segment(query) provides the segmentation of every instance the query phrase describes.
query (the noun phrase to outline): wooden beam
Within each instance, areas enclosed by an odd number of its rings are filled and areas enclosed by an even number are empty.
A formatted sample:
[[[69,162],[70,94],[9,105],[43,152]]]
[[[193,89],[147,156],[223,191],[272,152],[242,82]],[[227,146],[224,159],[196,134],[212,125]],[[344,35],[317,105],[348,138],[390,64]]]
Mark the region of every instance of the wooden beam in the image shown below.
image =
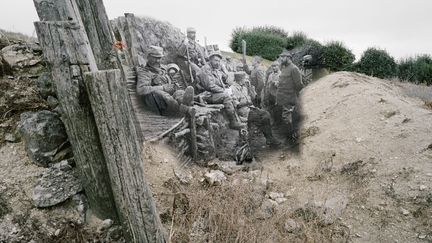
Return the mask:
[[[68,136],[72,146],[77,167],[81,173],[81,179],[92,210],[99,218],[105,219],[109,218],[116,221],[118,219],[109,177],[96,126],[89,101],[84,86],[82,73],[97,70],[96,64],[94,59],[85,33],[81,26],[77,22],[65,21],[62,22],[35,22],[36,31],[46,59],[51,66],[53,79],[55,83],[56,90],[62,112],[61,117],[65,125]]]
[[[132,112],[132,106],[129,99],[127,89],[120,70],[108,70],[88,73],[85,74],[85,83],[95,117],[112,184],[114,195],[119,213],[124,226],[130,237],[129,241],[136,242],[165,242],[166,238],[153,199],[152,194],[145,179],[144,168],[144,163],[138,141],[135,124],[129,118],[128,113]]]
[[[71,0],[76,2],[81,19],[91,45],[96,62],[99,70],[105,70],[119,68],[121,69],[120,60],[118,59],[116,51],[113,46],[115,42],[114,34],[103,3],[103,0]]]

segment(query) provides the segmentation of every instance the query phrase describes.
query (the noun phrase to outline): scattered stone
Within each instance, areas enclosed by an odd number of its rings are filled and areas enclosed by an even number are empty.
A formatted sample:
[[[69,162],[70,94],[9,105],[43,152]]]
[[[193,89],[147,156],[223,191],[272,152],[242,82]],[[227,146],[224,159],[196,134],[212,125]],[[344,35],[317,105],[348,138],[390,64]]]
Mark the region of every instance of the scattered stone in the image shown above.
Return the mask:
[[[297,233],[301,231],[301,225],[299,224],[294,220],[290,218],[285,221],[284,226],[285,231],[289,233]]]
[[[424,239],[428,236],[424,234],[423,234],[419,234],[418,237],[420,239]]]
[[[423,185],[420,185],[419,188],[420,191],[423,191],[427,189],[427,186]]]
[[[285,202],[286,201],[288,200],[285,198],[276,198],[275,201],[279,204],[281,204]]]
[[[409,211],[403,208],[401,208],[401,213],[406,216],[407,216],[411,213]]]
[[[384,117],[388,119],[396,115],[398,113],[395,111],[389,111],[384,113]]]
[[[26,112],[21,114],[21,119],[18,130],[25,143],[26,150],[29,156],[35,164],[42,166],[47,167],[49,163],[53,162],[53,158],[56,154],[59,147],[64,144],[67,139],[67,136],[64,125],[57,114],[49,111],[44,110],[37,112]]]
[[[55,167],[51,167],[45,172],[43,174],[38,180],[35,187],[33,189],[32,194],[33,204],[37,207],[43,208],[53,206],[65,201],[76,194],[83,190],[80,180],[78,178],[78,172],[73,170],[65,172]]]
[[[61,171],[66,172],[72,170],[72,167],[67,160],[62,160],[62,161],[53,165],[53,169],[54,168]]]
[[[102,221],[101,225],[99,226],[98,231],[103,231],[110,228],[113,224],[113,220],[109,219],[104,219],[106,220]]]
[[[345,196],[341,195],[332,198],[326,201],[323,206],[322,220],[323,224],[328,225],[333,224],[337,219],[341,217],[343,212],[347,206],[348,200]]]
[[[206,181],[211,185],[221,185],[223,181],[224,181],[227,179],[225,175],[222,171],[218,170],[211,170],[211,171],[205,174],[204,176]]]
[[[51,74],[48,72],[46,72],[39,76],[39,77],[36,82],[37,88],[41,96],[45,99],[46,99],[50,96],[56,97],[55,85],[54,82],[51,77]]]
[[[269,198],[273,200],[275,200],[279,198],[284,198],[284,194],[282,193],[272,192],[271,191],[268,195]]]
[[[185,184],[190,184],[192,181],[193,177],[191,172],[184,169],[176,168],[174,168],[174,173],[176,177],[180,182],[180,183]]]
[[[58,106],[59,102],[56,98],[52,96],[48,96],[47,100],[48,106],[52,109],[53,109]]]
[[[213,162],[208,165],[210,168],[215,169],[221,170],[223,172],[229,175],[231,175],[235,173],[236,172],[241,171],[244,167],[245,166],[238,165],[233,161],[216,161],[218,162]]]
[[[6,135],[5,133],[5,141],[13,143],[19,142],[19,140],[16,135],[11,133],[7,133]]]
[[[270,199],[266,199],[268,200],[264,200],[262,204],[258,210],[256,215],[258,219],[268,219],[272,217],[274,213],[275,209],[275,208],[278,204],[274,201]]]
[[[61,231],[60,229],[57,229],[54,234],[55,236],[59,236]]]

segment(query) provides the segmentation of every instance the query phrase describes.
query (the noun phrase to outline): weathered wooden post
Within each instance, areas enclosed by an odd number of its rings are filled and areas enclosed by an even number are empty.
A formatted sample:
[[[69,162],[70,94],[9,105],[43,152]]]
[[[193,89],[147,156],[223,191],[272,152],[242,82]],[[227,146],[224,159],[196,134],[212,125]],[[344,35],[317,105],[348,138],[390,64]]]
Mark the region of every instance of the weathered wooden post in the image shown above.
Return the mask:
[[[128,113],[132,112],[132,107],[127,89],[120,70],[108,70],[102,71],[85,73],[85,83],[89,96],[102,144],[112,184],[114,195],[121,219],[133,242],[165,242],[166,238],[155,207],[150,190],[145,180],[144,165],[138,140],[135,124],[129,118]]]
[[[102,219],[109,218],[116,220],[117,218],[116,210],[107,168],[96,126],[88,98],[84,87],[83,78],[83,73],[97,70],[95,61],[92,54],[85,32],[77,22],[65,21],[55,22],[35,22],[36,31],[43,50],[44,55],[51,66],[53,80],[55,83],[62,113],[62,119],[65,125],[73,150],[77,166],[81,173],[81,177],[85,191],[89,201],[90,206],[95,214]]]

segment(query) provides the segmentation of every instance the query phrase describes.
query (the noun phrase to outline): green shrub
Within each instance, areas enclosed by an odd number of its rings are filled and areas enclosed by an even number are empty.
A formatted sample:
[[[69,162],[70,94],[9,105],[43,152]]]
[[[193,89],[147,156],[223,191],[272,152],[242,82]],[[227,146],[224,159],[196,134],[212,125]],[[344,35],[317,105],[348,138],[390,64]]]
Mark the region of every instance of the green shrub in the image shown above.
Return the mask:
[[[231,49],[235,52],[240,53],[242,52],[242,48],[241,41],[245,40],[247,44],[247,55],[252,56],[257,55],[269,60],[276,60],[278,56],[283,50],[286,44],[286,36],[284,32],[280,29],[276,27],[270,27],[256,27],[249,30],[244,28],[237,28],[233,30],[232,37],[230,44]]]
[[[414,82],[419,83],[425,83],[428,85],[432,85],[432,59],[430,55],[422,55],[414,58],[412,57],[401,60],[398,66],[399,71],[398,75],[399,79],[406,81]]]
[[[351,50],[346,47],[342,42],[336,41],[331,41],[324,46],[323,51],[323,65],[327,68],[332,71],[338,71],[347,70],[351,69],[351,67],[355,59],[355,57]]]
[[[287,42],[286,47],[287,50],[291,50],[297,47],[305,45],[308,42],[313,40],[308,39],[307,35],[303,32],[299,31],[295,31],[292,35],[288,36],[286,42]]]
[[[359,61],[358,66],[359,72],[372,76],[380,78],[388,78],[397,76],[397,65],[393,57],[390,56],[386,50],[374,48],[368,48],[362,55]]]

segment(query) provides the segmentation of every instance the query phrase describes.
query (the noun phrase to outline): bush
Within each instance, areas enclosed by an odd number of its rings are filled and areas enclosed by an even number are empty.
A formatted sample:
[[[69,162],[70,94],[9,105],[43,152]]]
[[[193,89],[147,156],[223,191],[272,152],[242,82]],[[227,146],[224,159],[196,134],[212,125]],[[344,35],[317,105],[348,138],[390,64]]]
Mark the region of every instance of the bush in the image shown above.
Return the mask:
[[[286,44],[286,37],[282,31],[278,28],[274,27],[257,27],[250,30],[243,28],[237,28],[233,30],[230,46],[234,52],[241,53],[242,51],[241,41],[244,40],[247,42],[247,55],[252,56],[257,55],[269,60],[276,60],[278,56],[283,50]]]
[[[338,71],[347,70],[351,69],[354,61],[355,57],[351,50],[346,47],[342,42],[337,41],[333,41],[326,44],[323,49],[323,65],[327,68],[332,71]]]
[[[399,71],[398,75],[399,79],[406,81],[418,83],[425,83],[428,85],[432,85],[432,60],[431,56],[427,55],[422,55],[414,58],[412,57],[401,60],[398,66]]]
[[[287,40],[286,49],[291,50],[297,47],[305,45],[308,42],[313,40],[308,39],[307,35],[304,33],[300,31],[297,31],[292,33],[292,35],[287,37]]]
[[[386,50],[379,49],[375,48],[369,48],[363,53],[361,58],[358,64],[358,71],[362,73],[380,78],[387,78],[397,76],[397,65],[393,57],[390,56]]]

